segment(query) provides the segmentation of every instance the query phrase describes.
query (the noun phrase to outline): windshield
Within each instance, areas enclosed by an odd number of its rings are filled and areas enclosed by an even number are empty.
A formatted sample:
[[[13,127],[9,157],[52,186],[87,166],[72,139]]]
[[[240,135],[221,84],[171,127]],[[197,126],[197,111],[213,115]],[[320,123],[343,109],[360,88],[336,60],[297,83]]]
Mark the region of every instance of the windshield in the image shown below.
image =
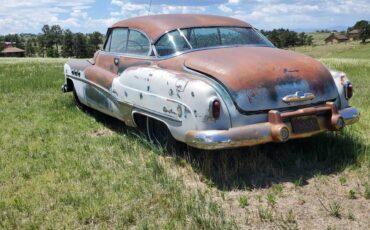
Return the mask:
[[[159,56],[166,56],[192,49],[198,49],[210,47],[229,46],[247,45],[254,46],[260,46],[273,47],[272,43],[267,40],[262,34],[251,28],[229,27],[205,27],[203,28],[191,28],[171,31],[160,38],[155,45],[157,52]]]

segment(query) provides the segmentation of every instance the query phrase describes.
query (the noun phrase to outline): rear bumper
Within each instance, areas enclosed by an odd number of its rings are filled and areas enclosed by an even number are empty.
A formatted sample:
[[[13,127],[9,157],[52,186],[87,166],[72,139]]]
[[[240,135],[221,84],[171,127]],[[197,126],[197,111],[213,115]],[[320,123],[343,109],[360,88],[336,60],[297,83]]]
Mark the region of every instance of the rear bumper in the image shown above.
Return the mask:
[[[326,105],[318,107],[312,107],[290,112],[281,113],[274,110],[270,111],[268,115],[268,122],[260,123],[233,128],[226,130],[213,130],[197,131],[193,130],[186,133],[185,142],[191,146],[202,149],[218,149],[239,147],[246,146],[251,146],[271,142],[284,142],[290,139],[303,138],[312,136],[325,131],[336,131],[341,129],[345,126],[355,123],[359,120],[360,114],[359,110],[353,107],[351,107],[338,111],[333,103],[329,102]],[[316,115],[320,129],[310,132],[300,133],[294,133],[291,124],[290,119],[294,117],[308,116],[311,115]]]

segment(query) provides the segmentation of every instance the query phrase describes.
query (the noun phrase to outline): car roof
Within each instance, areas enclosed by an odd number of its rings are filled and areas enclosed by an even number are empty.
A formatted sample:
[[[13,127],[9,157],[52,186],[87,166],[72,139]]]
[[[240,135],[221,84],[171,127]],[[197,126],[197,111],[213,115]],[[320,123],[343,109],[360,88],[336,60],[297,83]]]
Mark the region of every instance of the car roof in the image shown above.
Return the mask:
[[[180,28],[200,27],[223,26],[247,27],[251,27],[251,25],[243,21],[236,19],[228,17],[210,15],[190,14],[164,14],[162,15],[155,15],[136,17],[120,21],[114,24],[111,28],[115,28],[124,27],[137,29],[145,32],[152,41],[155,41],[161,36],[167,32]]]

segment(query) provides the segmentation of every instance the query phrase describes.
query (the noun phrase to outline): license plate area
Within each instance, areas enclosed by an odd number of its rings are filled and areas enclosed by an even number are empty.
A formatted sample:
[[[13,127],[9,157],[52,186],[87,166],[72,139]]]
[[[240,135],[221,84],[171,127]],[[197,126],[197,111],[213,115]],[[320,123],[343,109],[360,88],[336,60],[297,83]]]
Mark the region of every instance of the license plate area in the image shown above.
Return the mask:
[[[320,130],[319,124],[316,116],[304,116],[300,117],[297,117],[291,118],[292,131],[297,134],[299,134],[311,132]]]

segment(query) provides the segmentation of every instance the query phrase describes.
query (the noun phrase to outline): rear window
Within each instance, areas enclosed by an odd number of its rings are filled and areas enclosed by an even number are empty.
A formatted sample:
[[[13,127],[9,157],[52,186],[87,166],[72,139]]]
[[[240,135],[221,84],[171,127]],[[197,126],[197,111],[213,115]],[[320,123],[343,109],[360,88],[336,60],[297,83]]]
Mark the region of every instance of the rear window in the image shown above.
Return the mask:
[[[203,28],[193,28],[181,29],[181,31],[176,30],[168,33],[161,37],[155,45],[159,56],[167,56],[191,49],[201,49],[209,47],[234,46],[241,45],[273,47],[272,43],[265,37],[254,29],[250,28],[228,27],[205,27]]]

